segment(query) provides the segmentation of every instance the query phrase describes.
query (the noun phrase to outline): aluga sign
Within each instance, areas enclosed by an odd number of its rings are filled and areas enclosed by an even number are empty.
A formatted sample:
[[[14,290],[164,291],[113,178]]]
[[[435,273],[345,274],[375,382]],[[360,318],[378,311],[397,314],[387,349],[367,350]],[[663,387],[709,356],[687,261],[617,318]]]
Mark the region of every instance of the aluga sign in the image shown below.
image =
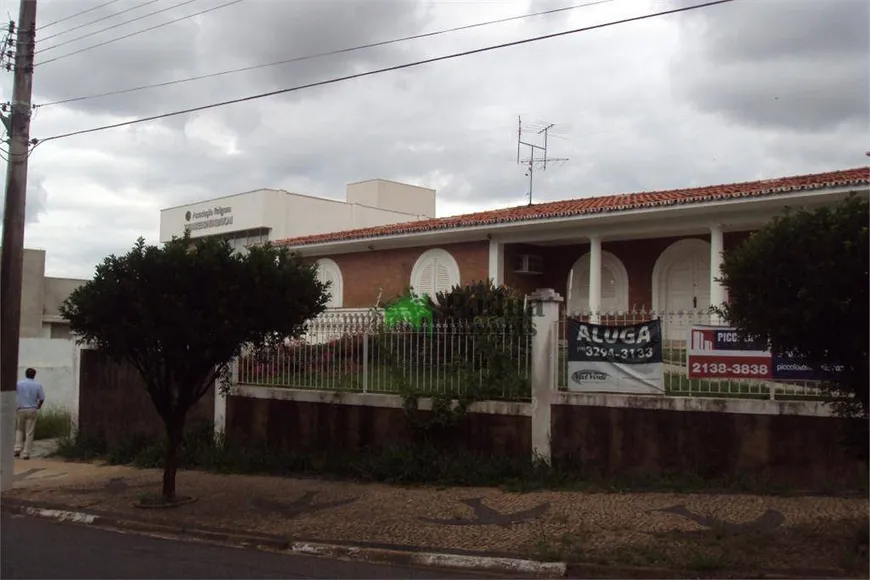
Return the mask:
[[[598,325],[571,318],[568,322],[568,371],[567,384],[570,391],[661,394],[663,389],[662,336],[660,319],[629,326]]]
[[[632,344],[646,344],[650,343],[652,339],[649,327],[645,326],[638,328],[634,326],[620,327],[609,327],[585,324],[579,327],[577,337],[578,342],[587,342],[599,344],[615,344],[619,343]]]

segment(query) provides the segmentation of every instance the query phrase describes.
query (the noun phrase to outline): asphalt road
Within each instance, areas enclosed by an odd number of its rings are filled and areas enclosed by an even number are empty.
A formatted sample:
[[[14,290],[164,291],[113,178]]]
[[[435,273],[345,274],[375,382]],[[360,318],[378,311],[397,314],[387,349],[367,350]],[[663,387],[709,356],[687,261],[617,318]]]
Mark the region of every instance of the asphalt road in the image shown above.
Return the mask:
[[[350,562],[311,557],[281,554],[177,540],[169,540],[105,530],[74,524],[3,514],[0,519],[0,576],[4,579],[20,578],[41,579],[244,579],[277,578],[378,578],[389,579],[412,578],[428,579],[449,578],[492,578],[496,575],[464,573],[434,569],[426,569]]]

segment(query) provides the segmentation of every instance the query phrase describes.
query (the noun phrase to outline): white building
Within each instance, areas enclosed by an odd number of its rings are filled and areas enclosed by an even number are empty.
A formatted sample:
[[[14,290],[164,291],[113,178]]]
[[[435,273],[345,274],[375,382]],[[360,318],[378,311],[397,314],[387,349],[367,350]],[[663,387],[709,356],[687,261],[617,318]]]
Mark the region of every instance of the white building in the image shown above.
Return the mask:
[[[387,225],[434,218],[436,214],[436,192],[432,189],[379,179],[348,184],[345,201],[314,197],[272,189],[262,189],[161,210],[160,225],[160,242],[167,242],[175,236],[182,236],[187,228],[193,237],[205,237],[218,236],[229,240],[232,245],[242,251],[249,245],[288,238]]]

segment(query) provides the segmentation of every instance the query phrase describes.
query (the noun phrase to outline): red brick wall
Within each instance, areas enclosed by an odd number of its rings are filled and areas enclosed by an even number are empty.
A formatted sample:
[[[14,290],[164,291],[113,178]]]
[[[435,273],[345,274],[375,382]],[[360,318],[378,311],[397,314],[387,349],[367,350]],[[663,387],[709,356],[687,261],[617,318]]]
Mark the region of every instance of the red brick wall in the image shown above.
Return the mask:
[[[438,247],[450,253],[457,263],[460,271],[460,282],[463,284],[488,278],[489,248],[488,240],[444,245],[386,250],[379,250],[317,257],[329,258],[336,262],[341,270],[344,284],[343,306],[349,308],[374,307],[382,288],[381,303],[400,294],[410,285],[411,273],[415,263],[422,253],[434,247]]]
[[[344,282],[343,307],[362,308],[374,306],[382,289],[381,302],[400,294],[410,283],[411,272],[416,261],[423,252],[435,246],[448,251],[458,263],[460,271],[460,282],[464,284],[488,278],[489,243],[485,241],[471,242],[389,250],[377,250],[321,257],[330,258],[340,266]],[[525,244],[506,244],[504,251],[504,283],[528,294],[539,288],[552,287],[565,296],[567,289],[567,277],[574,262],[589,250],[588,244],[542,247]],[[616,255],[624,264],[629,276],[629,307],[638,309],[652,306],[652,271],[658,255],[681,237],[640,240],[602,242],[602,249]],[[540,275],[517,274],[513,272],[514,257],[523,253],[539,254],[544,258],[544,273]],[[725,250],[733,248],[748,236],[750,232],[729,232],[724,235]],[[687,236],[707,240],[710,236]]]

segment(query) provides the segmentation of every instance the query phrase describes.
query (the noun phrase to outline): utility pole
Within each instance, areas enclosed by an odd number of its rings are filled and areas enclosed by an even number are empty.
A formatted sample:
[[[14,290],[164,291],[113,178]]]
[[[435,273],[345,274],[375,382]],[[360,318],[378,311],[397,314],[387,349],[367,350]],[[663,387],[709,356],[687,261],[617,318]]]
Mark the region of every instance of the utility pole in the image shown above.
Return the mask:
[[[538,136],[543,134],[543,146],[538,145],[528,142],[522,140],[523,130],[521,117],[518,117],[517,163],[518,164],[527,164],[527,173],[525,174],[529,179],[529,205],[532,205],[533,193],[533,177],[536,163],[545,171],[548,163],[559,162],[567,162],[569,158],[547,158],[547,152],[549,131],[555,127],[555,124],[549,123],[537,131]],[[521,159],[520,151],[523,145],[530,147],[530,154],[528,159]],[[541,157],[535,157],[536,151],[541,151]]]
[[[30,132],[32,82],[34,59],[37,0],[21,0],[20,5],[15,60],[13,94],[9,118],[2,119],[9,135],[9,156],[7,171],[2,236],[0,251],[0,408],[0,421],[2,425],[2,439],[0,443],[0,487],[4,491],[11,488],[14,477],[14,461],[13,452],[17,406],[16,393],[21,311],[25,212]]]

